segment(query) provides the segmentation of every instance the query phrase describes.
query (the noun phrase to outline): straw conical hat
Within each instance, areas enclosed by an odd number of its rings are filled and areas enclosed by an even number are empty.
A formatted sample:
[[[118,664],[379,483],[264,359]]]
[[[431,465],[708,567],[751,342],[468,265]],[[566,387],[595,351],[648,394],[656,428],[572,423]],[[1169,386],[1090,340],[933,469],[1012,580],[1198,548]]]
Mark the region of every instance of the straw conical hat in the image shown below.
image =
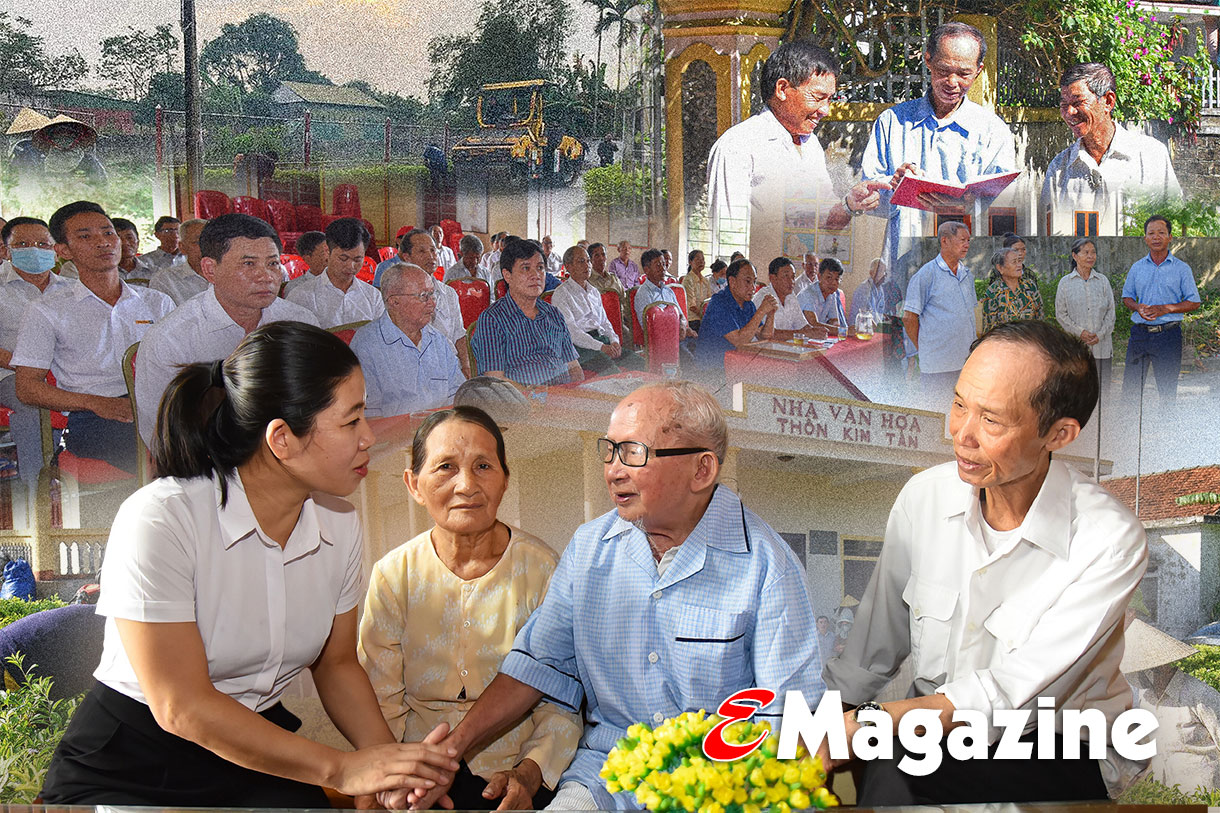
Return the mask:
[[[12,135],[36,131],[50,123],[51,119],[27,107],[21,109],[5,134]]]
[[[35,143],[44,149],[85,149],[92,145],[98,138],[94,128],[69,116],[61,114],[52,119],[43,126],[34,137]]]
[[[1135,618],[1125,631],[1125,647],[1119,670],[1124,673],[1132,673],[1168,664],[1173,663],[1197,652],[1195,647],[1178,640],[1140,620]]]
[[[858,606],[860,602],[852,595],[846,595],[839,606],[842,608],[849,608]]]

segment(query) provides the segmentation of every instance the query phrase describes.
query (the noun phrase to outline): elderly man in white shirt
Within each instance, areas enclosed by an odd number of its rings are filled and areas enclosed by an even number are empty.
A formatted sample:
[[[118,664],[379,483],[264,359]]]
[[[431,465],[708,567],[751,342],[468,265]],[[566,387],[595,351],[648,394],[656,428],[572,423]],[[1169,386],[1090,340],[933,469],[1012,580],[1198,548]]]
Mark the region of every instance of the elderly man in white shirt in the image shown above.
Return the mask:
[[[443,268],[447,269],[457,262],[457,258],[453,250],[444,244],[444,230],[439,224],[431,226],[430,235],[435,243],[438,247],[438,264]]]
[[[26,404],[17,397],[15,375],[10,364],[24,314],[30,304],[71,286],[72,282],[51,271],[56,259],[53,240],[45,222],[32,217],[13,217],[0,231],[0,241],[8,251],[9,259],[0,264],[0,405],[13,410],[9,422],[10,433],[16,446],[19,477],[32,489],[36,483],[41,465],[41,442],[39,410]]]
[[[430,274],[415,265],[401,262],[385,270],[380,289],[386,304],[386,313],[358,330],[350,346],[360,360],[366,387],[366,416],[371,417],[387,417],[432,409],[451,404],[457,390],[467,378],[462,374],[453,344],[431,324],[435,308],[435,295]]]
[[[436,308],[432,323],[455,347],[463,375],[469,378],[471,374],[469,367],[469,355],[467,351],[467,336],[461,313],[460,304],[456,291],[445,283],[432,277]],[[400,256],[403,261],[424,269],[435,268],[437,264],[437,247],[429,233],[416,229],[407,233],[402,237]]]
[[[202,271],[212,286],[204,293],[196,296],[147,331],[136,356],[135,383],[138,430],[146,445],[152,444],[161,397],[181,366],[198,362],[211,362],[228,357],[248,333],[265,324],[278,321],[296,321],[318,326],[318,318],[312,311],[277,297],[281,276],[280,253],[283,247],[275,230],[264,221],[245,214],[226,214],[211,220],[198,238],[203,255]]]
[[[483,248],[483,243],[475,234],[465,234],[459,243],[459,256],[456,262],[450,265],[446,270],[443,281],[447,283],[454,280],[469,278],[482,279],[490,285],[490,276],[479,263]]]
[[[183,222],[179,227],[179,248],[184,259],[170,264],[155,271],[149,279],[148,288],[159,291],[169,296],[176,306],[203,292],[208,284],[201,274],[201,263],[202,255],[199,248],[199,234],[208,221],[201,219],[193,219]]]
[[[375,320],[385,311],[381,294],[371,285],[355,277],[362,266],[371,235],[357,218],[342,218],[331,223],[326,228],[326,233],[329,255],[326,271],[300,285],[287,297],[289,301],[313,312],[321,326],[328,329],[357,322]]]
[[[1119,228],[1123,193],[1138,193],[1161,197],[1182,198],[1182,192],[1165,145],[1153,138],[1118,126],[1113,119],[1117,88],[1111,69],[1099,63],[1084,63],[1068,68],[1060,80],[1061,103],[1059,112],[1077,141],[1052,159],[1043,184],[1041,203],[1050,220],[1050,235],[1121,235]]]
[[[544,253],[545,268],[546,272],[556,276],[559,276],[563,267],[563,263],[559,254],[555,253],[553,241],[551,235],[545,235],[541,242]]]
[[[1076,439],[1098,400],[1098,383],[1092,353],[1080,339],[1042,321],[1009,322],[992,329],[976,344],[959,377],[948,420],[956,460],[919,473],[906,484],[891,511],[883,547],[842,654],[825,667],[828,688],[840,690],[845,704],[860,705],[843,715],[849,743],[862,722],[856,714],[866,709],[890,715],[896,730],[905,715],[920,709],[936,712],[945,731],[968,722],[990,758],[962,760],[950,751],[931,774],[916,777],[896,768],[905,755],[898,745],[892,757],[865,763],[857,803],[863,806],[1090,800],[1106,797],[1111,761],[1065,757],[1063,710],[1095,709],[1105,716],[1108,731],[1119,714],[1132,707],[1132,691],[1120,673],[1125,609],[1147,566],[1146,534],[1139,520],[1105,489],[1052,455]],[[1053,698],[1055,732],[1037,731],[1041,715],[1031,716],[1022,744],[1054,740],[1054,758],[995,760],[1002,711],[1042,709],[1040,698]],[[915,676],[906,699],[878,704],[873,700],[909,655]],[[1056,396],[1039,398],[1045,388]]]
[[[78,456],[100,459],[133,474],[136,469],[136,445],[132,412],[121,362],[128,347],[141,340],[149,328],[173,310],[173,301],[161,292],[127,285],[118,278],[119,239],[108,216],[97,203],[79,201],[60,208],[51,216],[49,227],[58,255],[75,263],[81,278],[31,303],[23,319],[10,365],[16,369],[16,395],[27,405],[68,412],[68,449]],[[48,371],[53,371],[57,382],[54,386],[46,381]]]
[[[564,318],[581,366],[585,370],[600,374],[615,374],[622,368],[642,370],[645,366],[640,358],[629,350],[624,353],[621,343],[621,338],[610,323],[603,306],[600,291],[590,282],[591,264],[588,252],[580,246],[572,246],[564,253],[563,262],[570,275],[553,293],[552,302]]]

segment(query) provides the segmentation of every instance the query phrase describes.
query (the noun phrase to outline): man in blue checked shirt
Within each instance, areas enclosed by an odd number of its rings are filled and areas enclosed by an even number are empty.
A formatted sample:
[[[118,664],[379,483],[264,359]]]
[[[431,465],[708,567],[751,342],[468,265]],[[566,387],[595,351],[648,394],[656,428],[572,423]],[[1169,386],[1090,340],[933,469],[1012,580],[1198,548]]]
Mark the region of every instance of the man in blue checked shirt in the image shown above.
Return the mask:
[[[524,714],[544,697],[570,710],[585,707],[586,729],[550,810],[634,809],[641,806],[630,792],[608,794],[598,774],[611,748],[634,722],[656,724],[687,711],[714,710],[729,694],[746,687],[766,687],[782,698],[788,690],[800,690],[811,707],[824,693],[816,626],[802,566],[786,543],[717,479],[727,445],[727,429],[720,406],[709,393],[689,382],[669,381],[647,385],[626,397],[613,411],[606,437],[598,441],[615,510],[579,528],[562,557],[544,600],[519,633],[498,674],[447,740],[459,754]],[[777,726],[783,710],[779,699],[757,714]],[[445,788],[437,788],[415,801],[414,807],[430,807]]]

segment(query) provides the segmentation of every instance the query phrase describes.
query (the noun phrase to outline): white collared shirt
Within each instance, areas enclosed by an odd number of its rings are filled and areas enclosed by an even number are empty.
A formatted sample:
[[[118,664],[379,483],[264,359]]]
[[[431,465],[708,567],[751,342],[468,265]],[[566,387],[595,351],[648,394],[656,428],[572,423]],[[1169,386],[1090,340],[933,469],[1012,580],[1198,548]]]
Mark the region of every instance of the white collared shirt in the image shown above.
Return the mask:
[[[186,263],[182,262],[172,264],[154,272],[149,279],[148,288],[167,294],[172,299],[175,305],[180,305],[207,289],[209,283]]]
[[[621,338],[614,330],[605,312],[600,291],[588,281],[582,286],[570,277],[556,288],[552,297],[552,303],[562,314],[573,342],[574,346],[591,350],[601,350],[602,345],[587,331],[597,331],[621,344]]]
[[[316,660],[331,631],[335,617],[354,608],[362,596],[361,525],[353,507],[342,499],[317,493],[305,501],[296,524],[283,549],[260,530],[239,476],[229,478],[227,504],[221,508],[219,482],[214,478],[161,478],[140,489],[123,503],[112,526],[100,579],[102,590],[96,613],[107,617],[102,657],[94,676],[105,685],[140,702],[148,703],[117,633],[115,618],[148,623],[196,623],[207,655],[208,678],[216,689],[255,711],[273,706],[293,677]]]
[[[801,330],[809,325],[795,290],[787,296],[787,300],[781,303],[780,298],[771,285],[767,285],[754,294],[752,300],[756,308],[760,307],[765,298],[769,296],[774,298],[778,306],[776,311],[769,318],[774,328],[782,330]]]
[[[455,346],[466,337],[466,331],[462,317],[459,298],[456,291],[447,284],[433,278],[432,282],[436,306],[433,319],[430,324],[440,332]]]
[[[453,250],[445,245],[438,245],[438,264],[442,267],[447,268],[456,262],[457,258]]]
[[[72,281],[51,272],[46,289],[42,291],[24,279],[16,272],[9,259],[0,264],[0,348],[12,353],[16,347],[20,326],[25,312],[29,303],[39,300],[44,296],[71,285]],[[0,381],[15,374],[14,370],[0,367]]]
[[[186,302],[145,334],[136,357],[135,388],[140,434],[146,444],[151,444],[160,401],[164,392],[179,370],[179,365],[201,362],[211,362],[228,357],[246,335],[246,331],[231,318],[217,300],[214,288],[210,286],[207,290]],[[262,313],[258,326],[279,321],[298,321],[317,326],[319,320],[311,311],[277,297]]]
[[[1086,281],[1075,269],[1059,280],[1055,301],[1055,316],[1061,327],[1071,335],[1079,336],[1084,329],[1098,335],[1098,341],[1091,349],[1095,359],[1110,359],[1113,353],[1112,342],[1116,316],[1113,289],[1107,277],[1094,269]]]
[[[11,365],[52,370],[59,388],[67,391],[109,397],[125,396],[127,392],[121,359],[128,348],[142,339],[148,329],[174,309],[173,301],[164,293],[121,283],[121,295],[113,307],[98,297],[80,281],[72,280],[29,305],[21,326]]]
[[[1119,192],[1129,192],[1180,199],[1183,195],[1165,144],[1142,133],[1127,130],[1117,123],[1114,137],[1099,163],[1083,148],[1080,139],[1054,157],[1049,164],[1042,189],[1041,203],[1044,211],[1050,213],[1051,235],[1075,234],[1075,215],[1077,211],[1099,213],[1099,227],[1113,222],[1121,202]]]
[[[791,197],[832,199],[834,194],[822,147],[815,134],[805,138],[800,147],[793,143],[792,136],[768,108],[725,131],[716,141],[709,155],[707,169],[709,210],[716,222],[727,217],[736,219],[759,218],[770,221],[782,215],[785,200]]]
[[[943,692],[956,708],[992,713],[1000,709],[1034,709],[1039,696],[1054,697],[1057,709],[1099,708],[1110,723],[1132,704],[1132,692],[1120,673],[1125,609],[1147,566],[1146,534],[1139,520],[1105,489],[1059,461],[1052,461],[1044,482],[1016,534],[990,554],[984,544],[979,490],[960,480],[955,461],[918,473],[904,486],[890,514],[881,555],[860,604],[845,651],[825,667],[828,687],[844,691],[844,702],[858,703],[874,698],[910,653],[914,674],[913,697]],[[1000,732],[991,727],[992,743]]]
[[[327,329],[360,321],[372,321],[385,312],[384,301],[379,291],[371,285],[357,278],[353,278],[347,292],[342,291],[334,285],[326,272],[304,281],[287,296],[288,301],[310,310],[317,316],[320,325]]]

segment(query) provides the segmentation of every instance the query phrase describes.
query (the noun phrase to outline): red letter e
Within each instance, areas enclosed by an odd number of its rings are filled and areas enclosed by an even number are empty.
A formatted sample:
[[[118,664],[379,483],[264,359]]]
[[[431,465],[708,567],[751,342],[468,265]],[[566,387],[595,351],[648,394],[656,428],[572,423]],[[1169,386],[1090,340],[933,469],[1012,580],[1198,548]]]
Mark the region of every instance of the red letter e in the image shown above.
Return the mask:
[[[723,701],[717,710],[717,715],[725,718],[708,732],[704,739],[702,749],[705,756],[712,760],[721,762],[737,760],[747,756],[761,745],[768,735],[764,732],[751,742],[739,744],[731,744],[725,741],[723,734],[726,727],[739,720],[749,720],[757,711],[766,706],[775,699],[775,692],[765,688],[752,688],[738,691]]]

